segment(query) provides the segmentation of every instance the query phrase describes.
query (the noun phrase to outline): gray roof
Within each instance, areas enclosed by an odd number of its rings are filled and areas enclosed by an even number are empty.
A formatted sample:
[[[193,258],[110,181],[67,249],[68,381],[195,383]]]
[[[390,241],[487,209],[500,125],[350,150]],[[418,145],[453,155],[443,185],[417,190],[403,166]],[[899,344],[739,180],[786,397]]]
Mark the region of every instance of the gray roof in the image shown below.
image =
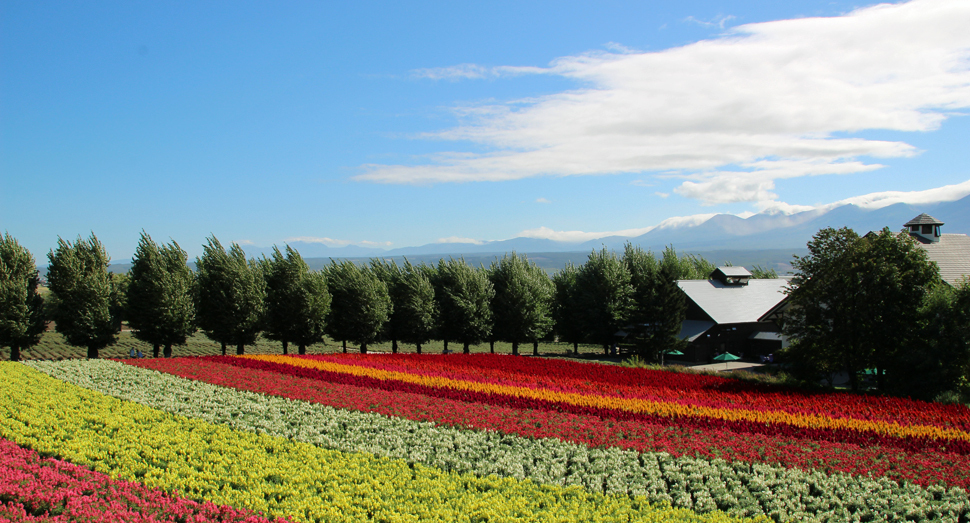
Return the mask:
[[[686,293],[688,297],[718,324],[747,323],[757,322],[767,313],[787,297],[783,292],[789,281],[780,277],[776,279],[750,279],[748,285],[742,286],[726,285],[717,280],[681,280],[676,283]]]
[[[923,213],[904,224],[904,226],[919,225],[942,225],[945,223],[940,221],[925,213]]]
[[[685,320],[682,324],[681,330],[678,337],[687,341],[692,342],[705,333],[705,332],[716,324],[712,322],[697,320]]]
[[[916,242],[919,246],[925,250],[929,259],[938,265],[942,279],[951,285],[956,286],[966,276],[970,276],[970,236],[962,234],[942,234],[939,242]]]
[[[733,277],[750,277],[753,275],[747,270],[741,266],[723,266],[717,268],[715,272],[719,271],[726,276]]]
[[[749,339],[761,340],[778,341],[782,341],[784,338],[781,332],[762,331],[758,331],[753,333],[749,337]]]

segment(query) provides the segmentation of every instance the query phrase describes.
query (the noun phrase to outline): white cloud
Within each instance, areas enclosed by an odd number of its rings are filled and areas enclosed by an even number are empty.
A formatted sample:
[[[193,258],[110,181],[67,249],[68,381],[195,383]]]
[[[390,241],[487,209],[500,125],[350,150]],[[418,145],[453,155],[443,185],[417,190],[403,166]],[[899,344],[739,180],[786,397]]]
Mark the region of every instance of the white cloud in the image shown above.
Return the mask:
[[[655,226],[609,231],[596,232],[574,231],[557,231],[544,226],[534,229],[523,230],[516,237],[522,237],[554,240],[554,241],[578,243],[611,236],[634,237],[645,234],[656,228],[663,228],[686,225],[691,226],[699,225],[716,215],[714,214],[700,214],[696,215],[669,218]]]
[[[915,205],[952,201],[958,200],[970,195],[970,180],[962,183],[921,191],[888,191],[872,193],[839,201],[826,207],[833,207],[846,204],[851,204],[868,209],[877,209],[898,203],[905,203]]]
[[[670,195],[669,193],[659,192],[660,191],[654,193],[654,194],[662,198],[666,199]]]
[[[314,237],[302,236],[300,237],[292,237],[284,239],[284,243],[298,242],[309,243],[318,243],[330,246],[344,246],[352,244],[353,242],[346,240],[342,240],[325,237]]]
[[[471,238],[460,237],[454,236],[436,239],[436,243],[470,243],[478,245],[485,243],[484,241]]]
[[[535,200],[536,203],[542,203],[547,204],[551,203],[551,201],[545,198],[540,197]]]
[[[899,203],[916,205],[955,201],[970,195],[970,180],[965,182],[919,191],[887,191],[871,193],[853,197],[826,204],[812,206],[808,205],[794,205],[779,201],[771,200],[760,201],[755,205],[761,212],[771,214],[792,214],[808,211],[815,211],[824,212],[840,206],[852,204],[865,209],[875,210]]]
[[[935,131],[947,117],[970,105],[970,2],[917,0],[902,4],[885,4],[859,9],[841,17],[796,19],[738,26],[718,38],[657,52],[594,52],[556,59],[546,67],[487,67],[470,64],[414,72],[416,76],[444,79],[489,78],[526,74],[551,74],[578,81],[578,88],[538,98],[455,108],[463,124],[424,138],[467,141],[486,147],[487,153],[441,153],[418,165],[366,165],[357,180],[385,183],[430,183],[515,180],[528,177],[673,172],[684,180],[676,192],[708,204],[728,202],[767,202],[775,200],[774,181],[783,178],[864,172],[882,167],[872,159],[912,156],[920,152],[905,142],[846,137],[846,133],[870,129],[916,132]]]
[[[318,237],[303,236],[299,237],[289,237],[282,241],[285,243],[292,243],[296,242],[309,243],[317,243],[325,245],[329,247],[342,247],[350,245],[357,245],[371,247],[378,247],[382,248],[391,246],[392,242],[388,241],[384,242],[378,242],[366,240],[356,241],[337,239],[326,237]]]
[[[725,29],[725,24],[736,17],[732,15],[720,15],[709,21],[706,21],[698,19],[692,16],[689,16],[683,21],[695,23],[705,27],[717,27],[721,29]]]

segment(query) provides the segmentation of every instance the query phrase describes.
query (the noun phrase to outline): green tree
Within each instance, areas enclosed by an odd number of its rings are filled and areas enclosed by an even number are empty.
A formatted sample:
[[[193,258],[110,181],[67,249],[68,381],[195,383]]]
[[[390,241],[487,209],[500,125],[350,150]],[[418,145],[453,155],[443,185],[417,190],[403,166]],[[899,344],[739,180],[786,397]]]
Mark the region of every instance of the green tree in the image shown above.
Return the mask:
[[[267,338],[281,342],[283,354],[287,354],[289,342],[297,345],[299,354],[305,354],[307,346],[323,341],[327,318],[330,312],[331,296],[327,288],[326,278],[323,273],[311,272],[308,266],[297,251],[287,245],[285,257],[276,246],[271,259],[264,261],[266,284],[266,313],[265,334]]]
[[[436,315],[434,300],[434,289],[426,272],[415,266],[405,259],[403,267],[398,267],[394,261],[376,259],[371,262],[372,271],[387,285],[393,308],[389,319],[384,326],[383,337],[392,341],[392,353],[398,353],[398,341],[415,345],[418,353],[421,353],[421,345],[430,340],[435,325]]]
[[[818,232],[808,244],[809,255],[796,258],[793,263],[796,273],[787,291],[790,305],[783,322],[784,332],[795,340],[788,355],[796,364],[810,371],[829,373],[842,368],[848,373],[852,390],[859,389],[859,371],[875,367],[880,388],[886,388],[884,371],[892,366],[900,351],[918,335],[917,324],[919,309],[928,288],[939,279],[937,268],[928,262],[924,251],[907,235],[897,235],[888,230],[862,238],[849,228],[826,228]]]
[[[128,287],[130,283],[129,275],[125,273],[117,273],[109,272],[109,277],[111,284],[111,297],[109,310],[113,320],[116,332],[121,332],[123,323],[127,321],[128,311],[127,299]]]
[[[63,335],[69,344],[86,347],[88,358],[99,358],[99,350],[115,343],[117,330],[110,311],[112,290],[111,279],[107,270],[110,259],[103,246],[93,233],[87,241],[77,237],[76,242],[71,243],[59,238],[57,248],[49,252],[48,280],[50,291],[55,300],[56,306],[52,312],[56,330]]]
[[[920,335],[913,337],[903,350],[898,351],[891,365],[887,369],[887,391],[893,394],[931,400],[947,394],[956,395],[970,393],[970,283],[965,281],[956,288],[942,282],[932,286],[923,301],[917,322],[919,327]]]
[[[630,273],[616,254],[604,248],[600,252],[592,251],[585,264],[579,268],[576,284],[578,302],[583,304],[583,312],[580,318],[587,339],[603,346],[605,353],[609,353],[609,349],[615,341],[615,333],[628,323],[634,304]]]
[[[553,310],[554,328],[561,341],[565,341],[573,344],[574,354],[578,354],[578,343],[583,340],[584,333],[582,322],[583,306],[578,297],[577,281],[578,269],[571,263],[567,263],[564,268],[555,274],[552,279],[555,289]]]
[[[456,260],[452,258],[448,261],[440,260],[436,271],[435,290],[435,297],[440,319],[439,333],[445,343],[445,351],[449,340],[454,340],[463,344],[463,352],[468,353],[470,344],[480,343],[491,335],[493,323],[490,304],[494,294],[494,289],[485,271],[472,268],[462,259]]]
[[[153,356],[158,358],[160,347],[164,347],[164,357],[172,357],[172,345],[184,345],[188,336],[195,332],[195,278],[187,263],[187,253],[175,242],[161,247],[143,230],[129,273],[126,296],[128,325],[133,329],[135,338],[153,345]]]
[[[752,279],[774,279],[778,278],[777,270],[764,267],[756,265],[751,269]]]
[[[491,306],[494,329],[493,333],[497,338],[511,343],[513,355],[517,355],[520,341],[533,341],[533,352],[537,355],[537,341],[549,333],[553,326],[552,310],[553,306],[554,285],[544,271],[533,263],[525,256],[519,256],[514,252],[510,255],[505,255],[491,266],[488,276],[494,290]]]
[[[665,354],[684,348],[685,344],[678,336],[686,315],[686,297],[676,284],[678,276],[685,271],[685,267],[672,248],[668,248],[662,260],[658,262],[652,253],[643,251],[643,249],[628,242],[624,250],[623,261],[630,274],[630,283],[633,289],[633,307],[630,316],[630,322],[637,326],[634,330],[640,334],[637,339],[637,349],[641,357],[648,358],[658,355],[662,364]],[[689,263],[687,271],[694,271],[695,262],[688,258]]]
[[[39,279],[35,261],[30,252],[19,244],[9,233],[5,233],[0,239],[0,346],[10,346],[10,361],[20,361],[21,350],[37,344],[46,328],[44,314],[44,301],[37,291]]]
[[[376,340],[392,312],[393,307],[386,284],[377,277],[374,272],[349,261],[338,263],[333,261],[326,271],[332,299],[330,320],[327,329],[331,337],[344,342],[344,348],[346,352],[346,341],[352,341],[359,345],[361,353],[366,353],[368,344]]]
[[[237,354],[244,354],[245,345],[253,345],[262,327],[265,299],[265,278],[260,264],[254,260],[247,260],[244,252],[238,244],[233,243],[228,253],[215,237],[209,237],[204,247],[203,256],[197,259],[197,320],[199,326],[206,336],[222,345],[222,353],[225,354],[227,344],[236,346]]]

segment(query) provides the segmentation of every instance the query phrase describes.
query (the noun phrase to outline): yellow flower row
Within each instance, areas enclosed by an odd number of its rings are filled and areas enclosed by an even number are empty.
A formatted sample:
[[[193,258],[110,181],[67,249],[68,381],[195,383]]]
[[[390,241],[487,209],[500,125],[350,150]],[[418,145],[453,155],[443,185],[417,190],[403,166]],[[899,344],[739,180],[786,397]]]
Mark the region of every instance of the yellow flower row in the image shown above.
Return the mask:
[[[388,381],[395,381],[430,387],[452,389],[563,403],[585,407],[620,410],[672,418],[683,417],[704,417],[732,421],[783,424],[797,427],[834,430],[841,429],[868,432],[896,437],[911,437],[970,441],[970,433],[956,429],[922,425],[901,425],[896,422],[831,417],[814,414],[798,414],[781,411],[769,411],[737,408],[730,409],[656,401],[564,392],[546,389],[497,384],[385,370],[331,362],[275,355],[241,356],[258,360]]]
[[[19,444],[81,464],[122,479],[138,481],[150,487],[178,491],[182,495],[304,521],[663,521],[736,522],[721,512],[700,516],[688,510],[649,506],[640,498],[596,494],[577,487],[564,488],[505,478],[459,475],[405,462],[359,454],[335,452],[281,438],[245,432],[169,414],[61,382],[20,364],[0,362],[0,435]]]

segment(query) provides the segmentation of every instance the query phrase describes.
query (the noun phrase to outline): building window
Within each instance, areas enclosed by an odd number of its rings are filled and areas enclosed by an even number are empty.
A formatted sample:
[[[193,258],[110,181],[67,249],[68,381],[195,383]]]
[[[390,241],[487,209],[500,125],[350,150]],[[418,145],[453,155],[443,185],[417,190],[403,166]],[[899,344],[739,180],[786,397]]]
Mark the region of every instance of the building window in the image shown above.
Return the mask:
[[[941,235],[940,230],[940,226],[936,225],[938,226],[935,226],[935,235],[936,237],[940,237]]]
[[[910,227],[910,231],[915,233],[919,232],[919,225],[911,225]]]
[[[922,234],[932,234],[933,230],[933,226],[931,225],[922,225]]]

